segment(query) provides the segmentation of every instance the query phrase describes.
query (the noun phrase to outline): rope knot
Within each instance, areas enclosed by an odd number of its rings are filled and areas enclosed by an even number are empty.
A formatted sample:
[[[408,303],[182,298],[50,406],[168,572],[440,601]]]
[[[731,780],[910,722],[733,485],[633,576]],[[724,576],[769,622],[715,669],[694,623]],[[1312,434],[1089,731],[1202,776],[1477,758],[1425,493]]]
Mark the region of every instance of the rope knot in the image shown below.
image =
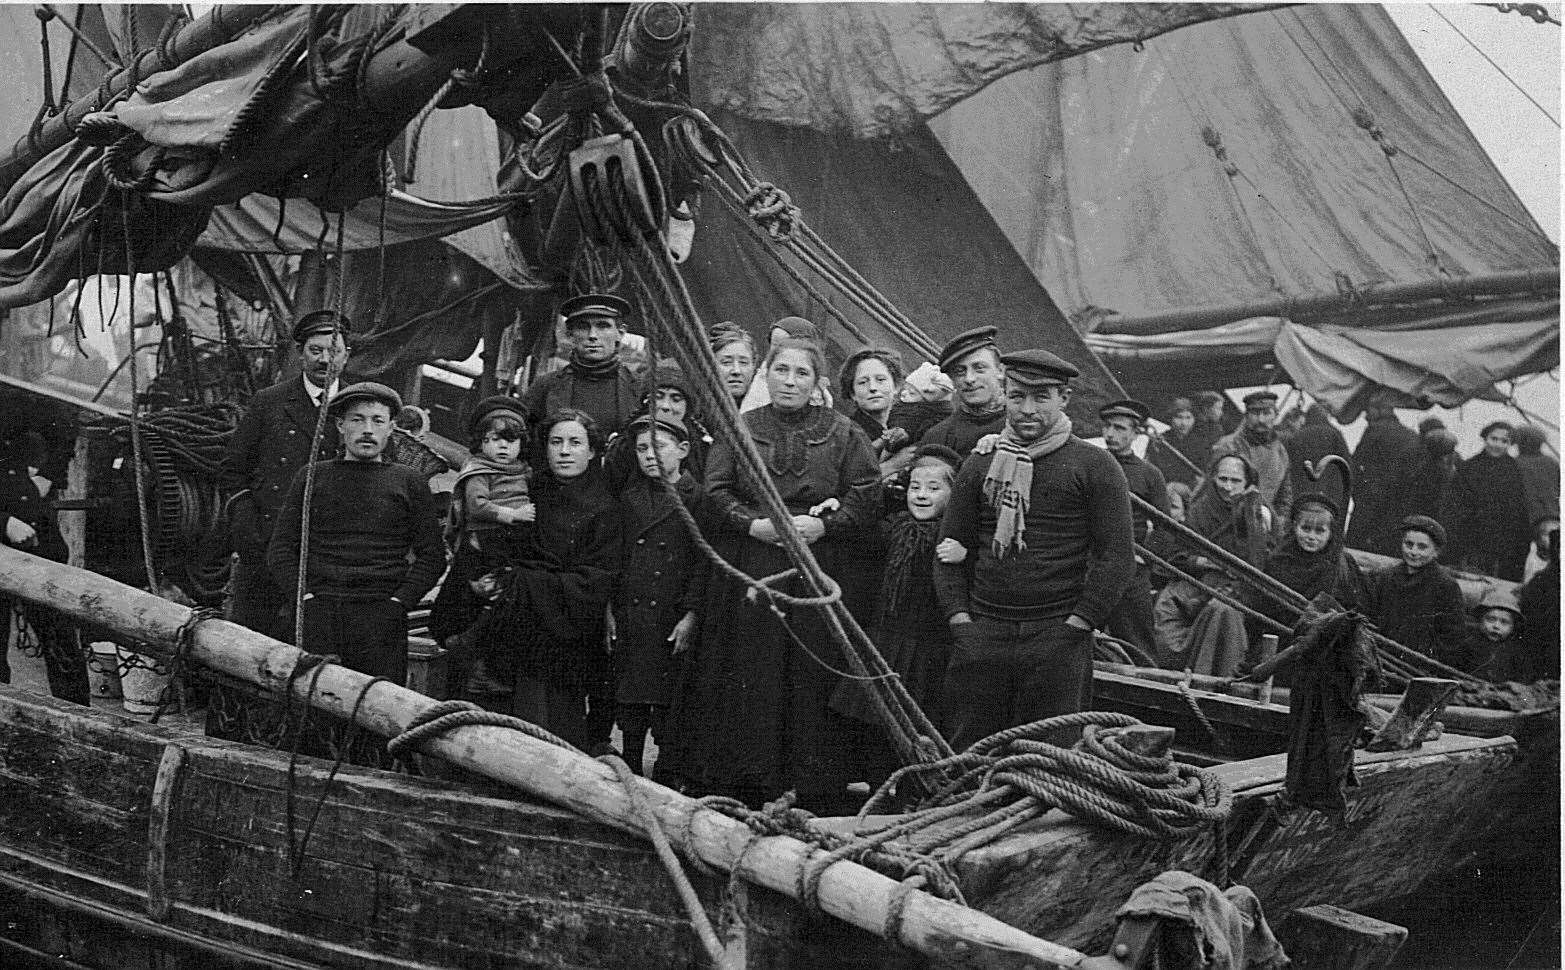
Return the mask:
[[[743,203],[753,220],[764,228],[774,240],[786,240],[791,237],[799,220],[799,209],[791,203],[791,199],[787,192],[768,182],[760,182],[745,196]]]

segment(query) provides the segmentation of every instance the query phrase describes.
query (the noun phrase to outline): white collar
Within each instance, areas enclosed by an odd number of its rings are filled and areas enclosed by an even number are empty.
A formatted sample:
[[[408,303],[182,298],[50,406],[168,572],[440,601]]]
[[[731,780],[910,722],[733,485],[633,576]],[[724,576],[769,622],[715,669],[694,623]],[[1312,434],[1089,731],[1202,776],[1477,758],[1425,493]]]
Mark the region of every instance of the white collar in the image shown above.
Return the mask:
[[[319,388],[301,374],[301,380],[313,406],[320,408],[323,398],[328,401],[335,396],[339,389],[339,381],[334,380],[328,388],[324,389]]]

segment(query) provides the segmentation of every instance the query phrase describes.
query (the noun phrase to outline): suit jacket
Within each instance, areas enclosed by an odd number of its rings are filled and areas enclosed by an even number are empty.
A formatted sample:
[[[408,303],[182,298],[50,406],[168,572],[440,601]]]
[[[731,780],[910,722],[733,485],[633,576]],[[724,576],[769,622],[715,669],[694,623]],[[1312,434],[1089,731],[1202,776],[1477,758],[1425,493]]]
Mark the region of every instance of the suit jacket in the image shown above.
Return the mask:
[[[256,506],[256,522],[262,549],[269,541],[277,515],[288,496],[289,487],[295,475],[310,462],[310,443],[315,432],[318,413],[305,389],[302,377],[296,374],[255,394],[231,439],[221,467],[220,484],[233,502],[248,494]],[[334,422],[328,419],[316,460],[326,460],[336,456],[341,442]]]

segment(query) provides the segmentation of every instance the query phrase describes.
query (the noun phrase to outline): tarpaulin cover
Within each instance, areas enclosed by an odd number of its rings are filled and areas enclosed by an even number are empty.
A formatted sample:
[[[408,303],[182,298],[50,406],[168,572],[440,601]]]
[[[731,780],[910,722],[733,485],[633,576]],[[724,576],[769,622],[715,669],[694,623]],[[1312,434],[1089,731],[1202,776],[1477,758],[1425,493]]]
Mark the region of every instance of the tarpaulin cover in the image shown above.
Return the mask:
[[[514,286],[530,288],[540,284],[529,275],[500,218],[516,205],[515,200],[495,196],[500,152],[495,124],[480,108],[466,107],[429,113],[407,151],[416,152],[416,159],[402,159],[402,170],[413,175],[406,191],[394,189],[384,198],[370,198],[346,211],[342,220],[342,244],[345,250],[363,250],[439,237]],[[310,202],[298,200],[285,203],[275,197],[254,193],[234,204],[217,207],[198,246],[238,251],[300,253],[337,245],[338,214],[324,214]]]
[[[714,119],[733,139],[759,176],[785,188],[819,235],[939,344],[966,329],[988,323],[1000,327],[1002,348],[1046,347],[1075,363],[1084,372],[1069,409],[1082,431],[1097,427],[1097,406],[1120,395],[1117,386],[1051,301],[926,128],[915,130],[896,142],[857,140],[846,134],[819,132],[720,115]],[[829,360],[835,367],[864,341],[899,349],[910,370],[921,358],[833,291],[823,290],[864,335],[861,341],[831,318],[713,198],[704,205],[691,256],[682,269],[703,323],[733,319],[764,342],[771,322],[794,313],[818,322],[829,335]]]
[[[951,3],[836,3],[722,3],[697,5],[696,35],[691,54],[692,93],[697,102],[752,119],[870,137],[910,131],[928,118],[1010,72],[1116,44],[1140,41],[1191,23],[1264,9],[1273,4],[1194,3],[1078,4]]]
[[[1558,266],[1558,251],[1537,226],[1384,11],[1376,5],[1295,6],[1191,26],[1151,40],[1141,50],[1120,46],[1011,75],[944,113],[929,124],[1003,231],[1076,326],[1113,334],[1115,319],[1194,307],[1341,293],[1379,284],[1402,284]],[[1483,363],[1493,373],[1534,373],[1557,363],[1558,305],[1521,300],[1538,315],[1510,317],[1520,336],[1473,345],[1432,335],[1398,338],[1290,337],[1284,365],[1309,392],[1350,399],[1369,381],[1385,379],[1410,394],[1473,394],[1468,361],[1448,352],[1453,346],[1494,355]],[[1121,372],[1133,384],[1185,385],[1215,356],[1205,335],[1156,340],[1157,354],[1143,354]],[[1376,311],[1332,322],[1351,328],[1378,327],[1388,315]],[[1423,311],[1433,322],[1450,308],[1433,303]],[[1259,357],[1244,383],[1264,382]]]

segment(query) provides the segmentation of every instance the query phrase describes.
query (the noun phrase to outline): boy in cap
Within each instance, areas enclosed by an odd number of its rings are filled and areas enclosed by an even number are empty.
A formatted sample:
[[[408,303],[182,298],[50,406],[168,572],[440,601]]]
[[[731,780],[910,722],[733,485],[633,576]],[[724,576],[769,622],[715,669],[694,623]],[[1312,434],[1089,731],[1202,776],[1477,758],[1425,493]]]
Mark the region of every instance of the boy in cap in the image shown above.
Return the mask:
[[[622,731],[625,759],[635,774],[643,773],[647,735],[651,734],[665,748],[664,718],[673,700],[677,657],[695,644],[697,613],[705,592],[706,559],[687,530],[676,504],[693,510],[700,493],[698,483],[683,467],[690,452],[689,432],[680,420],[671,417],[640,415],[632,423],[625,436],[633,448],[636,473],[618,493],[623,529],[623,563],[612,602],[618,639],[615,656],[615,718]]]
[[[620,359],[620,344],[625,332],[625,317],[631,312],[629,303],[615,295],[588,293],[568,299],[559,307],[573,349],[567,366],[535,380],[520,398],[531,428],[535,429],[545,416],[563,409],[579,409],[592,417],[605,441],[623,428],[635,414],[641,393],[637,379]]]
[[[1541,666],[1526,640],[1521,637],[1522,613],[1521,605],[1516,595],[1508,590],[1494,588],[1487,591],[1471,612],[1476,625],[1469,628],[1460,644],[1450,645],[1439,657],[1444,663],[1494,683],[1516,682],[1531,683],[1542,678]]]
[[[320,442],[314,442],[320,407],[335,394],[348,359],[349,320],[331,310],[317,310],[301,315],[292,328],[292,338],[300,353],[301,372],[255,394],[229,443],[221,465],[219,484],[230,496],[227,507],[233,549],[238,555],[228,619],[262,633],[290,641],[293,633],[282,628],[281,615],[292,598],[292,590],[275,581],[266,564],[266,552],[276,518],[295,474],[312,460],[324,460],[335,455],[341,445],[335,424],[328,420]]]
[[[1004,373],[996,340],[998,329],[992,325],[968,330],[954,338],[942,349],[938,363],[941,370],[952,380],[957,396],[957,406],[952,415],[936,424],[925,433],[920,442],[948,447],[965,458],[983,437],[1001,432],[1006,422],[1006,407],[1003,399]]]
[[[1401,561],[1370,575],[1366,591],[1365,612],[1384,636],[1433,658],[1461,641],[1464,632],[1462,595],[1459,586],[1438,560],[1446,539],[1445,529],[1433,518],[1412,514],[1400,523]]]
[[[304,649],[320,654],[336,654],[347,667],[403,685],[406,677],[407,613],[434,586],[446,564],[434,501],[425,479],[410,468],[382,461],[381,455],[402,402],[396,392],[382,384],[363,382],[342,389],[330,402],[329,412],[345,445],[345,457],[316,463],[309,523],[310,537],[304,587]],[[291,592],[296,588],[307,473],[302,469],[295,477],[268,548],[268,563],[281,588]]]
[[[1274,521],[1280,525],[1289,521],[1294,490],[1288,451],[1276,430],[1278,394],[1268,390],[1260,390],[1244,396],[1245,416],[1239,429],[1221,438],[1213,445],[1212,456],[1237,455],[1246,459],[1259,475],[1259,487],[1262,499],[1275,515]]]
[[[963,563],[936,562],[934,584],[955,640],[944,687],[947,727],[957,751],[993,732],[1037,719],[1082,710],[1090,698],[1093,634],[1123,596],[1135,567],[1126,477],[1113,457],[1073,436],[1065,408],[1077,369],[1047,350],[1027,350],[1003,355],[1006,423],[992,452],[969,455],[957,476],[940,534],[971,551]]]
[[[1133,447],[1136,438],[1144,432],[1151,409],[1137,400],[1119,400],[1106,405],[1099,411],[1106,448],[1120,465],[1130,492],[1166,515],[1170,510],[1166,482],[1159,469],[1135,454]],[[1123,598],[1109,616],[1107,630],[1111,635],[1135,644],[1150,654],[1155,649],[1153,606],[1150,565],[1137,556],[1137,565]],[[1155,528],[1147,513],[1132,502],[1133,539],[1146,544]]]

